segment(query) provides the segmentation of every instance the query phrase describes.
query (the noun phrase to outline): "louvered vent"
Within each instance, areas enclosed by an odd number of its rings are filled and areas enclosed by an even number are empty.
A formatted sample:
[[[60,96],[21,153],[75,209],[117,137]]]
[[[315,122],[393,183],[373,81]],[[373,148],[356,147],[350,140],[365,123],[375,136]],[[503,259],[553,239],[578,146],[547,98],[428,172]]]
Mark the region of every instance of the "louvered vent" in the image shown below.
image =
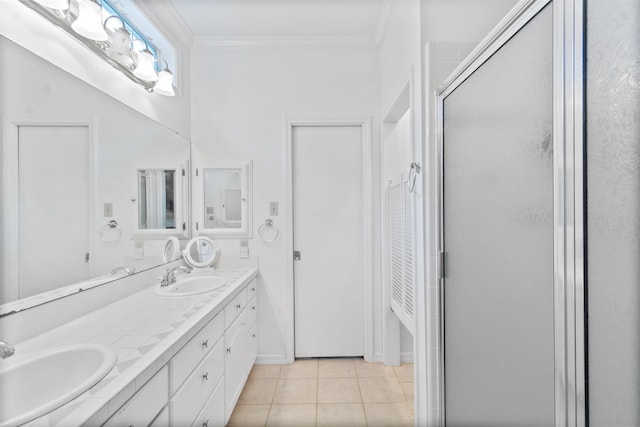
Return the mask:
[[[414,242],[414,211],[413,194],[409,190],[407,175],[403,174],[391,183],[389,187],[390,257],[391,308],[412,335],[414,331],[414,293],[415,277]]]

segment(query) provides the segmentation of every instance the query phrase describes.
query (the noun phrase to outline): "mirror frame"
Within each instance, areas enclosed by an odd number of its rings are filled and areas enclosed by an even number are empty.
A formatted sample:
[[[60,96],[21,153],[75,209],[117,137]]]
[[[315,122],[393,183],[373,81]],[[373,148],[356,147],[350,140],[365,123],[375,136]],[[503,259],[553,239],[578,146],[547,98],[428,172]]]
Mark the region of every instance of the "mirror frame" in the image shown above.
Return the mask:
[[[207,163],[199,164],[194,170],[193,186],[194,212],[194,237],[202,235],[218,238],[252,238],[252,161],[248,160],[237,160],[235,161],[226,161],[218,163]],[[235,169],[239,170],[241,185],[241,224],[240,228],[207,228],[204,226],[205,222],[205,215],[204,211],[205,197],[204,170],[215,169],[226,170]]]
[[[204,269],[209,268],[213,269],[213,265],[220,255],[220,250],[210,237],[206,236],[197,236],[190,240],[185,247],[183,253],[183,257],[186,264],[194,269]],[[213,252],[211,258],[206,262],[199,262],[194,259],[191,255],[191,248],[201,242],[205,242],[212,246]]]
[[[187,238],[189,227],[189,178],[186,172],[189,164],[177,163],[172,165],[146,165],[144,166],[136,165],[133,172],[131,201],[132,203],[132,222],[135,226],[132,232],[132,239],[156,239],[164,237],[175,236],[179,238]],[[148,169],[176,170],[174,202],[176,229],[143,229],[139,228],[139,194],[138,171]]]

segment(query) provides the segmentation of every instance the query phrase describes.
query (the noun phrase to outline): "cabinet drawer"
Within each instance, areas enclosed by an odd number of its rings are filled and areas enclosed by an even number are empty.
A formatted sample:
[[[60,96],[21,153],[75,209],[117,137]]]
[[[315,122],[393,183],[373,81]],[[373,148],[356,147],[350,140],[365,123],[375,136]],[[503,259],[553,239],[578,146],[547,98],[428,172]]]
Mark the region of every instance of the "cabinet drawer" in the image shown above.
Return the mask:
[[[196,419],[192,426],[195,427],[224,427],[224,415],[225,411],[224,404],[224,379],[221,379],[210,396],[203,409]]]
[[[247,286],[248,294],[248,299],[250,299],[254,297],[257,293],[257,278],[255,278],[251,280]]]
[[[225,326],[225,330],[232,324],[235,319],[245,307],[247,302],[247,288],[245,287],[233,300],[226,305],[224,310]]]
[[[170,425],[169,415],[169,411],[168,406],[165,406],[160,413],[153,421],[150,425],[150,427],[166,427]]]
[[[224,331],[224,322],[222,313],[220,313],[206,325],[172,358],[171,365],[171,394],[174,394],[202,359],[223,335]]]
[[[148,426],[167,403],[168,397],[168,370],[166,366],[157,373],[120,408],[104,425],[108,427],[134,426],[136,427]]]
[[[177,426],[188,426],[192,424],[209,396],[215,387],[223,376],[225,359],[224,354],[224,340],[220,340],[202,362],[196,368],[175,395],[172,400],[171,407],[172,411],[172,425]]]
[[[257,297],[254,297],[248,302],[247,307],[247,318],[248,316],[247,324],[249,327],[255,323],[257,319]]]

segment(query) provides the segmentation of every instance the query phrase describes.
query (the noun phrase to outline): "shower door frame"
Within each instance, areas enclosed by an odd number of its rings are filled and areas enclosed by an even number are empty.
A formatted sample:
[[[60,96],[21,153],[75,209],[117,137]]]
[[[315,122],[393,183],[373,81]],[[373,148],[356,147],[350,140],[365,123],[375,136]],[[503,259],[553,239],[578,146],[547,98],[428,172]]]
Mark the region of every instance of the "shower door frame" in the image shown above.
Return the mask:
[[[440,325],[437,345],[440,349],[438,368],[439,388],[439,422],[430,424],[444,426],[446,422],[445,412],[444,325],[444,197],[444,100],[449,95],[480,67],[549,3],[553,8],[553,181],[554,273],[553,281],[554,309],[554,374],[555,426],[582,426],[587,424],[586,392],[585,283],[585,186],[583,54],[584,27],[584,0],[521,0],[498,25],[454,71],[437,92],[437,133],[438,191],[439,263],[438,261]]]

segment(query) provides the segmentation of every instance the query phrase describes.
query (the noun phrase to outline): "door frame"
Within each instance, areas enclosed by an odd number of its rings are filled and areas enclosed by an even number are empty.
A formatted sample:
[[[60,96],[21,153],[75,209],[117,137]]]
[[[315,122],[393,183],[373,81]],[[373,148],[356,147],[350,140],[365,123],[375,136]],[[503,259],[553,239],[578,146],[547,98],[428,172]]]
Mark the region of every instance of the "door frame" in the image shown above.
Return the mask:
[[[443,131],[444,99],[460,85],[550,2],[553,9],[553,133],[554,267],[553,286],[554,314],[555,426],[581,427],[586,425],[587,409],[585,310],[585,217],[584,159],[583,70],[584,2],[580,0],[521,0],[497,26],[454,71],[437,93],[437,165],[439,258],[437,265],[439,282],[438,307],[441,314],[437,344],[440,350],[438,368],[439,418],[428,426],[445,426],[444,333],[444,280],[443,276],[444,218],[444,137]]]
[[[88,167],[89,183],[88,187],[89,213],[89,253],[95,255],[96,243],[92,230],[96,230],[96,212],[97,182],[95,161],[97,153],[96,140],[97,124],[93,119],[81,120],[64,120],[41,118],[11,118],[3,120],[2,127],[2,141],[0,148],[2,155],[2,187],[0,191],[4,215],[2,219],[4,234],[3,250],[0,254],[4,268],[0,278],[4,284],[13,283],[19,283],[19,269],[18,264],[19,250],[19,226],[20,222],[18,185],[19,181],[18,161],[19,127],[86,127],[88,131]],[[18,297],[18,290],[17,286],[4,296],[11,294],[12,301]]]
[[[286,363],[292,363],[295,359],[295,310],[294,287],[294,269],[293,252],[294,248],[293,233],[293,160],[292,155],[293,131],[295,127],[323,127],[357,126],[361,127],[362,153],[361,165],[362,169],[362,201],[363,221],[362,225],[363,237],[363,345],[364,359],[368,361],[373,360],[373,185],[371,118],[367,117],[357,118],[285,118],[285,190],[286,194],[285,243],[286,299],[285,309],[287,322],[286,331]]]

